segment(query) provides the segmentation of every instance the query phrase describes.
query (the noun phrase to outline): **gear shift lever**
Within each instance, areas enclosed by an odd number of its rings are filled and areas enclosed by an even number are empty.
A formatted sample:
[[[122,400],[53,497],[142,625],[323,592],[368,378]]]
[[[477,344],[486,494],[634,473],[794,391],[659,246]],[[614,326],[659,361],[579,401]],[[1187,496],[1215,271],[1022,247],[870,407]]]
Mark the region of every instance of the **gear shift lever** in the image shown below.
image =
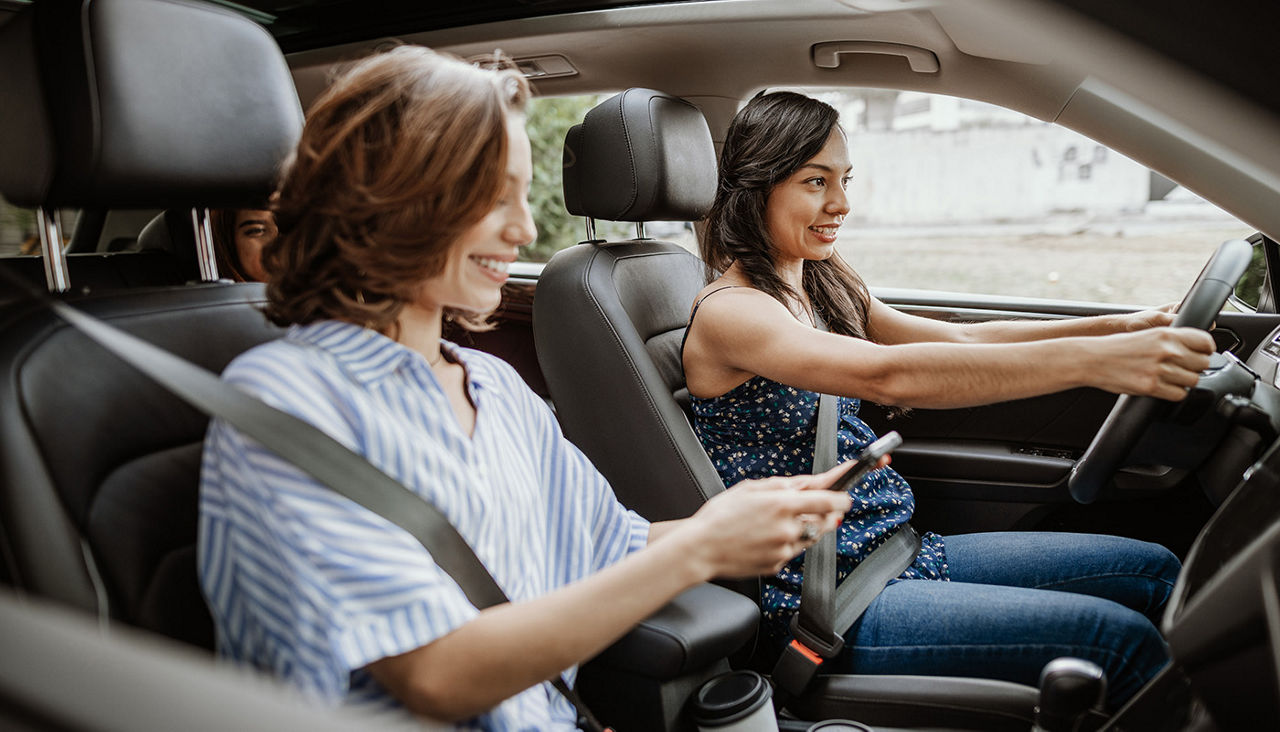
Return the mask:
[[[1101,706],[1106,690],[1105,673],[1097,664],[1081,659],[1064,657],[1052,661],[1045,666],[1040,676],[1039,687],[1039,701],[1036,709],[1034,731],[1039,732],[1072,732],[1079,718],[1090,709]]]

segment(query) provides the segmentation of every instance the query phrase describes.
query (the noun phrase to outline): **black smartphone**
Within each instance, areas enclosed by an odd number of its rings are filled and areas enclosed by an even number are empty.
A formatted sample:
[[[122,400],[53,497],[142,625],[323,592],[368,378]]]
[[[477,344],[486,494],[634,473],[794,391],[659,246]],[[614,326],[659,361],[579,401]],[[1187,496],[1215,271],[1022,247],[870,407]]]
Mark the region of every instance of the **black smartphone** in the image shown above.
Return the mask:
[[[855,458],[847,463],[848,467],[844,473],[834,482],[830,489],[834,491],[847,491],[863,479],[871,472],[876,469],[881,458],[891,452],[903,443],[903,439],[897,431],[890,431],[863,448]]]

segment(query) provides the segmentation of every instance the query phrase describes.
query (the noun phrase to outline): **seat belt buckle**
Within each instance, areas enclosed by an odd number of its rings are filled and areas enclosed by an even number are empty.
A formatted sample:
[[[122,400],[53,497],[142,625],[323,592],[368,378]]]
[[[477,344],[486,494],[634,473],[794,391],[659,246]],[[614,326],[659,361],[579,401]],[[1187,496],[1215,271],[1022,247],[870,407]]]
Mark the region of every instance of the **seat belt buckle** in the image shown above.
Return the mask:
[[[837,655],[843,647],[844,638],[833,632],[829,639],[821,640],[801,627],[798,622],[799,614],[792,617],[791,626],[793,638],[783,651],[772,673],[772,677],[774,684],[791,696],[798,696],[804,691],[823,662]]]
[[[797,640],[806,650],[823,660],[835,657],[843,649],[844,639],[842,635],[828,627],[826,637],[821,637],[807,628],[800,622],[802,615],[799,611],[792,616],[790,623],[790,628],[794,644]]]

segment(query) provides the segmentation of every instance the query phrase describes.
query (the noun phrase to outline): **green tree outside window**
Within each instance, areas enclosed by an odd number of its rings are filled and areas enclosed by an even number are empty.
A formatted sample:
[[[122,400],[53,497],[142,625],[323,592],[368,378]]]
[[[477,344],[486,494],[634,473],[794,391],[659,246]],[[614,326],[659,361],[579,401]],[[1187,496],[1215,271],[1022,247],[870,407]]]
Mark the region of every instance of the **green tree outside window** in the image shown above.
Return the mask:
[[[530,205],[538,230],[537,242],[521,250],[522,261],[546,262],[555,252],[585,240],[585,226],[583,217],[572,216],[566,211],[563,198],[563,147],[565,136],[570,127],[581,122],[586,113],[609,95],[582,95],[584,96],[536,98],[530,103],[527,128],[532,148],[533,180],[530,192]],[[613,239],[633,236],[634,226],[629,224],[597,221],[597,236]]]

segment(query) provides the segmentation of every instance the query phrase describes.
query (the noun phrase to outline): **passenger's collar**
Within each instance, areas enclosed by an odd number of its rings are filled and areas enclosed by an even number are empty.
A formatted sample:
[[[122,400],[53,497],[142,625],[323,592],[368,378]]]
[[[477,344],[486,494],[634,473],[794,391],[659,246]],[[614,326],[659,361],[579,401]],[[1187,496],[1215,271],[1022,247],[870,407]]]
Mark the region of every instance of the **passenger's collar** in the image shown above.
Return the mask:
[[[288,330],[287,339],[317,347],[332,355],[342,368],[357,382],[368,385],[387,377],[398,370],[415,363],[427,370],[431,368],[425,356],[376,331],[343,321],[327,320],[304,325],[294,325]],[[485,379],[477,375],[461,349],[457,345],[442,339],[441,346],[446,358],[463,365],[472,384],[485,386]]]

